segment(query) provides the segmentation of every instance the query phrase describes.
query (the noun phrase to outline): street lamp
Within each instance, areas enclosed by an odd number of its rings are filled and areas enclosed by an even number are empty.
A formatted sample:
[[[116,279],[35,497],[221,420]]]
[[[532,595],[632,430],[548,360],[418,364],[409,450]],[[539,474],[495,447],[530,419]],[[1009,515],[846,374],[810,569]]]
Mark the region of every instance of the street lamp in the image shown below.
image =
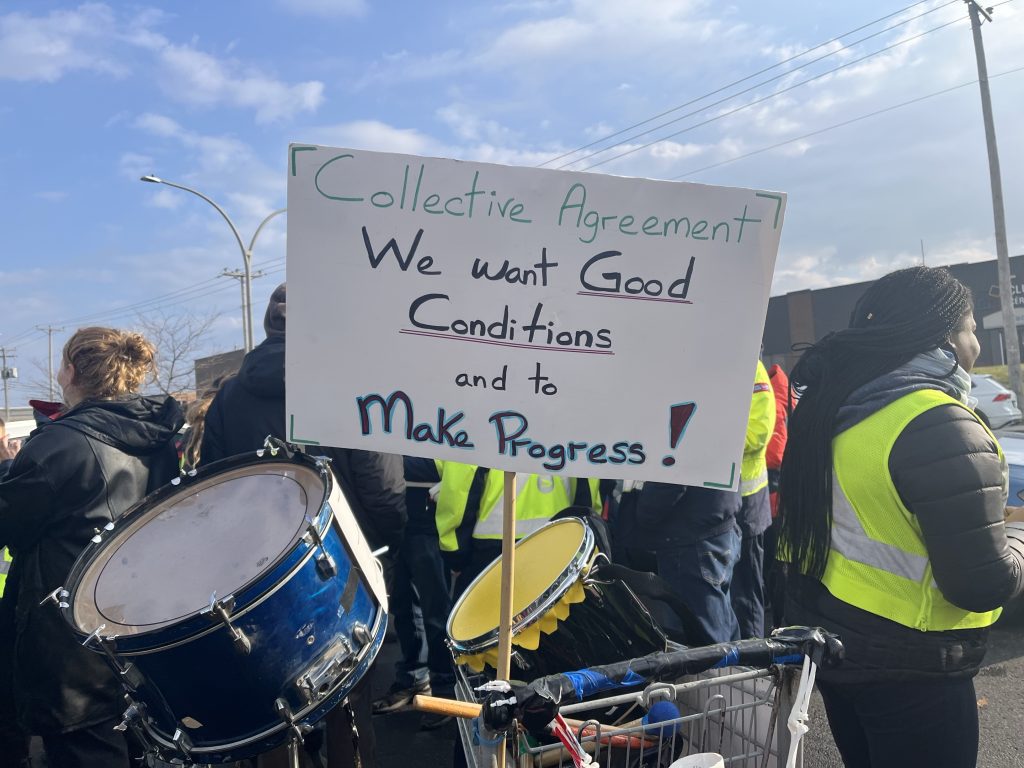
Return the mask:
[[[252,276],[251,266],[253,249],[257,238],[265,225],[272,219],[280,214],[285,213],[287,209],[276,210],[263,219],[257,227],[247,249],[244,245],[239,231],[222,207],[210,198],[195,189],[166,180],[153,175],[146,175],[139,179],[144,182],[163,184],[175,188],[191,193],[199,197],[216,209],[229,226],[234,236],[242,254],[244,266],[243,299],[243,325],[244,347],[246,353],[253,348],[253,333],[251,308],[252,302],[251,290]]]

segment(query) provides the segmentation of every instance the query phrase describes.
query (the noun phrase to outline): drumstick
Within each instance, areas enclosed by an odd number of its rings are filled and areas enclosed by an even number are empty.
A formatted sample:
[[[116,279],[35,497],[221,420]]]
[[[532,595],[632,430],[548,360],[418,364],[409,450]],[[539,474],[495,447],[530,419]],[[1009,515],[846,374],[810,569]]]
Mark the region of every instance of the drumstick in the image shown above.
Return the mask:
[[[452,716],[467,719],[477,718],[481,714],[482,708],[480,704],[424,695],[417,695],[413,697],[412,706],[417,710],[447,716]]]

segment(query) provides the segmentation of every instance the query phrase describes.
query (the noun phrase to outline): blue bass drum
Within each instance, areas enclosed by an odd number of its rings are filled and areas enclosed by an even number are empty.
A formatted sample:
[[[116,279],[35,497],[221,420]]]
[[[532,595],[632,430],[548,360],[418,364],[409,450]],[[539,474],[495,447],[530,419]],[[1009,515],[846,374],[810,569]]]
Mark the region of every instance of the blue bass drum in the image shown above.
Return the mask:
[[[67,620],[86,645],[106,654],[125,686],[128,705],[121,729],[131,728],[156,757],[194,763],[225,763],[264,752],[299,737],[343,699],[368,670],[383,642],[388,607],[379,561],[373,556],[327,463],[300,455],[278,457],[276,450],[221,461],[152,494],[93,539],[72,570],[67,588],[56,595]]]

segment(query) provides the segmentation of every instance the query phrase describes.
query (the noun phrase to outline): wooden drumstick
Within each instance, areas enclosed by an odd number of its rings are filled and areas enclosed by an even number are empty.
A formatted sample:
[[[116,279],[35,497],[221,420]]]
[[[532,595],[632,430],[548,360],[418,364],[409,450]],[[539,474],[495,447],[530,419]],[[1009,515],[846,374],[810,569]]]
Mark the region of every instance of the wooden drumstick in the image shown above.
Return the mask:
[[[479,704],[425,695],[415,695],[411,705],[417,710],[447,716],[452,716],[467,719],[477,718],[481,713],[483,707]]]

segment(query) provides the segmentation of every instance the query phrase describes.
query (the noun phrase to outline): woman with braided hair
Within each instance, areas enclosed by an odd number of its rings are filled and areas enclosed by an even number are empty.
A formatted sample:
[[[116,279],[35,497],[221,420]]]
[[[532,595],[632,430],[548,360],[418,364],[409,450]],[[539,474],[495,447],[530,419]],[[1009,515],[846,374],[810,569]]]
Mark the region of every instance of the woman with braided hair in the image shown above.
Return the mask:
[[[853,310],[848,329],[831,333],[805,352],[791,376],[802,396],[789,422],[789,440],[781,470],[782,550],[790,566],[786,621],[823,626],[841,635],[847,658],[838,669],[820,671],[818,680],[833,733],[847,768],[919,765],[959,767],[975,766],[978,746],[978,715],[973,680],[985,653],[988,627],[998,618],[1001,607],[1024,589],[1024,523],[1007,517],[1007,465],[995,437],[966,406],[971,369],[979,353],[970,291],[944,269],[917,267],[887,274],[868,289]]]

